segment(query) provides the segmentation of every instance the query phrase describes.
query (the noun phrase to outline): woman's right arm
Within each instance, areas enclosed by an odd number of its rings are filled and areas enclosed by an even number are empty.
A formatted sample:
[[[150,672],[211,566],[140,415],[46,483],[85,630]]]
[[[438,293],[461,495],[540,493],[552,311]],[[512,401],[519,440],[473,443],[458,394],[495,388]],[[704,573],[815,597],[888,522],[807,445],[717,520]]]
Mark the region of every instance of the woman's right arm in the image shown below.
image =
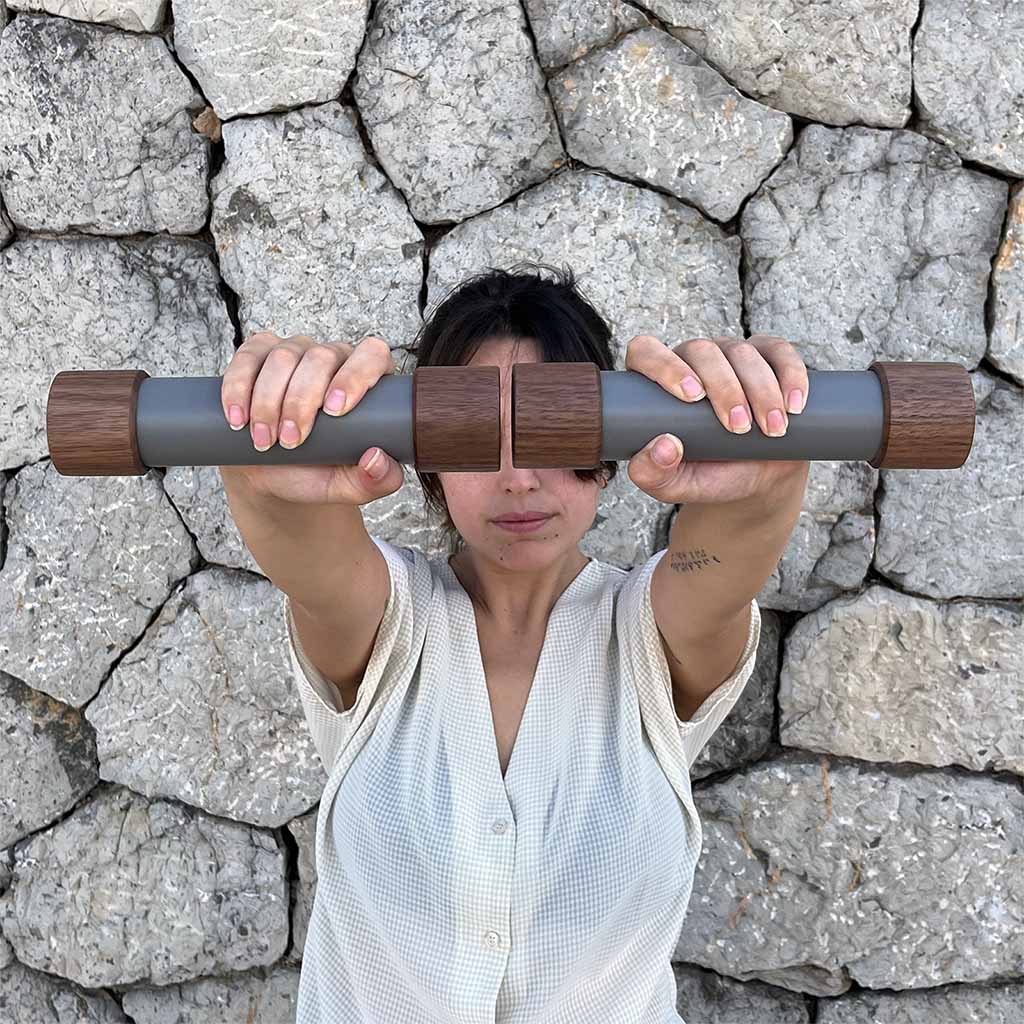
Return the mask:
[[[343,710],[352,706],[370,657],[390,591],[390,574],[385,558],[367,533],[359,506],[340,504],[297,504],[254,492],[236,466],[219,467],[230,509],[243,540],[266,577],[287,596],[302,648],[316,669],[337,689]]]
[[[358,345],[321,344],[306,335],[284,338],[261,332],[252,336],[237,350],[222,380],[222,406],[229,424],[233,405],[241,410],[243,426],[248,423],[254,446],[252,465],[219,467],[230,510],[243,540],[267,578],[287,596],[301,646],[312,664],[338,692],[343,709],[351,706],[368,663],[391,590],[389,564],[365,529],[360,506],[399,490],[405,480],[402,467],[381,450],[372,474],[365,468],[378,449],[368,449],[356,465],[259,465],[256,424],[270,428],[264,444],[274,445],[289,419],[298,427],[297,448],[308,435],[320,410],[333,415],[325,400],[336,388],[348,395],[340,414],[350,411],[383,374],[395,372],[388,344],[371,336]]]

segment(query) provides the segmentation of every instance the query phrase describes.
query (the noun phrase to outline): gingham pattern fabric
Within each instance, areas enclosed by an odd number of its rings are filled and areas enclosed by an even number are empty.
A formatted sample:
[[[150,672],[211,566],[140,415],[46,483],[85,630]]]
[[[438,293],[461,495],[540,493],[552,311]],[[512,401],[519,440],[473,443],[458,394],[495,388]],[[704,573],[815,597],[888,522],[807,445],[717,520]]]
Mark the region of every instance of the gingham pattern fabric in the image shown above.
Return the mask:
[[[750,631],[738,669],[683,723],[674,713],[669,672],[650,602],[650,578],[665,549],[628,572],[592,558],[552,609],[545,642],[505,778],[501,775],[472,602],[448,563],[373,537],[390,567],[392,587],[372,654],[354,706],[345,712],[300,646],[288,600],[284,599],[292,664],[309,728],[328,774],[317,818],[315,853],[318,878],[299,981],[296,1024],[591,1024],[595,1021],[680,1024],[670,959],[683,924],[703,835],[690,790],[689,766],[740,696],[754,667],[760,632],[759,606],[752,600]]]

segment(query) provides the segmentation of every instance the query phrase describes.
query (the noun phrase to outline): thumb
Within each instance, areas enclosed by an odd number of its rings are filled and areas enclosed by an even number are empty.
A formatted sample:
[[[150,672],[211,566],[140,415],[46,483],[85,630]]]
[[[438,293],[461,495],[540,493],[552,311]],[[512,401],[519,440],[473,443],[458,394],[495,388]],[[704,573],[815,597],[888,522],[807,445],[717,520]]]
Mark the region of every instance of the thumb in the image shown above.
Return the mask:
[[[368,490],[373,491],[377,490],[391,472],[393,466],[397,465],[384,450],[378,447],[374,447],[365,451],[358,463]]]
[[[679,461],[683,457],[684,447],[680,439],[671,433],[664,433],[653,439],[642,451],[644,456],[659,473],[674,468]]]

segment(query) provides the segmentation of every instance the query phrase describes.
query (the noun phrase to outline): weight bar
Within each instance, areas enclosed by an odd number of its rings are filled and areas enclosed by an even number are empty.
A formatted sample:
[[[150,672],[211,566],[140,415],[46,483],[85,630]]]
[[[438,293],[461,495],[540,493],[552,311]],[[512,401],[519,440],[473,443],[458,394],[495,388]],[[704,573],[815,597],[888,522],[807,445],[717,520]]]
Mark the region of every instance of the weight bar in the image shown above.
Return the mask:
[[[965,463],[973,442],[976,410],[971,379],[965,367],[953,362],[874,362],[864,371],[808,371],[809,392],[803,413],[790,416],[786,435],[768,438],[755,423],[746,434],[735,434],[722,425],[707,398],[688,403],[637,371],[602,370],[593,362],[514,363],[512,369],[512,462],[516,468],[592,469],[604,461],[627,460],[663,431],[681,437],[687,461],[764,460],[866,461],[874,468],[953,469]],[[497,471],[500,467],[501,441],[500,372],[498,366],[419,366],[410,374],[383,375],[348,414],[337,418],[318,410],[310,435],[296,448],[256,452],[248,430],[233,431],[226,421],[221,404],[221,376],[151,378],[144,370],[64,370],[54,375],[48,394],[46,425],[50,456],[59,474],[71,476],[144,475],[150,468],[190,465],[355,464],[368,447],[379,446],[398,462],[431,472]]]

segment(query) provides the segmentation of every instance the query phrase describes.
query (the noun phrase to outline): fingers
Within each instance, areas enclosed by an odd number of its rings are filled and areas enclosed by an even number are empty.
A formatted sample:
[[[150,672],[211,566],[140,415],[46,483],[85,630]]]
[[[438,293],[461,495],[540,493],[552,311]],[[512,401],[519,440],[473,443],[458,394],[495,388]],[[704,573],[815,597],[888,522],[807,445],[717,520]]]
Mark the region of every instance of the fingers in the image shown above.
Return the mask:
[[[654,336],[637,336],[630,341],[626,359],[627,368],[634,369],[657,381],[665,390],[687,401],[696,401],[706,395],[721,423],[732,433],[748,433],[754,418],[765,436],[783,436],[788,428],[787,411],[801,411],[806,404],[809,383],[805,365],[793,345],[781,337],[757,334],[745,339],[723,336],[691,339],[671,349]],[[688,376],[695,379],[697,387],[688,389],[684,385]]]
[[[279,441],[284,448],[295,448],[308,437],[320,408],[332,415],[350,411],[382,375],[395,371],[390,346],[382,339],[368,335],[356,346],[343,342],[321,344],[306,334],[282,338],[270,332],[259,332],[249,337],[237,350],[222,379],[221,397],[226,419],[235,430],[249,422],[254,448],[263,452]],[[344,391],[338,413],[327,407],[327,400],[336,391]]]
[[[366,337],[355,346],[353,354],[343,364],[332,377],[327,386],[322,406],[325,412],[332,415],[341,415],[350,410],[383,375],[395,372],[395,367],[389,344],[382,339],[372,335]]]

